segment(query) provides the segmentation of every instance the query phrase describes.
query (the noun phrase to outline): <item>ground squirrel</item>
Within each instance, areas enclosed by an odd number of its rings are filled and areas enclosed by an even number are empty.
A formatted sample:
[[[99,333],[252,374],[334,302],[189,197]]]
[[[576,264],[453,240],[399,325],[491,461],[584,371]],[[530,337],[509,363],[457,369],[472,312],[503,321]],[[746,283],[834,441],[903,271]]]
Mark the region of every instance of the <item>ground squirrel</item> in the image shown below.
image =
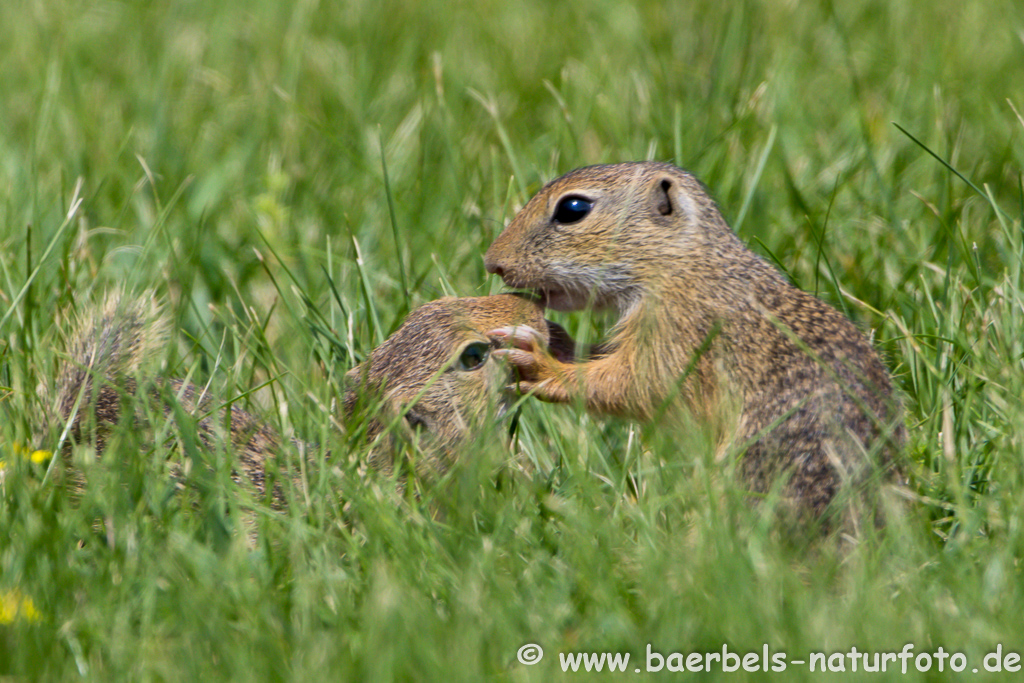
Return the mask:
[[[485,421],[504,412],[515,393],[507,390],[510,368],[491,352],[500,345],[499,338],[486,336],[488,330],[500,327],[528,327],[548,339],[543,310],[534,300],[516,295],[501,294],[474,298],[446,298],[425,304],[409,314],[402,326],[374,350],[364,362],[347,373],[348,386],[343,407],[348,415],[357,410],[359,404],[379,405],[374,419],[369,422],[368,437],[374,439],[396,415],[403,414],[402,433],[417,440],[426,460],[415,464],[421,475],[447,471],[463,446],[480,433]],[[395,449],[386,444],[371,454],[371,465],[386,472],[392,468],[391,454]]]
[[[491,354],[497,343],[483,333],[494,327],[527,324],[533,329],[546,329],[541,308],[527,298],[508,294],[476,298],[447,298],[425,304],[409,314],[400,328],[346,375],[345,414],[367,408],[375,412],[367,417],[366,436],[378,445],[371,450],[370,465],[390,473],[398,440],[407,435],[418,443],[417,451],[425,456],[414,466],[422,474],[446,472],[459,450],[471,438],[479,434],[485,420],[499,412],[510,396],[504,393],[508,368]],[[72,441],[91,437],[98,454],[103,451],[112,426],[120,420],[122,403],[143,381],[136,374],[139,361],[166,345],[169,326],[152,296],[130,297],[114,292],[100,308],[84,309],[68,338],[66,356],[49,400]],[[266,464],[282,451],[281,437],[260,419],[232,404],[228,437],[238,458],[235,481],[249,481],[261,495],[265,492]],[[175,379],[148,379],[155,409],[171,416],[178,406],[194,419],[199,441],[210,447],[225,426],[224,404],[193,384]],[[395,420],[398,429],[385,430]],[[275,489],[275,501],[283,502]]]
[[[485,267],[511,287],[536,291],[547,307],[568,312],[589,307],[616,309],[620,317],[608,341],[573,363],[544,352],[543,339],[523,330],[492,330],[519,348],[499,351],[519,369],[520,387],[549,402],[567,402],[581,396],[590,412],[652,421],[668,404],[682,403],[695,418],[713,425],[722,453],[746,450],[738,466],[753,490],[763,492],[786,476],[785,496],[816,515],[824,511],[845,481],[861,481],[905,435],[889,375],[869,341],[840,312],[790,284],[778,271],[748,249],[731,230],[701,183],[692,174],[666,163],[637,162],[579,168],[549,183],[519,212],[486,252]]]

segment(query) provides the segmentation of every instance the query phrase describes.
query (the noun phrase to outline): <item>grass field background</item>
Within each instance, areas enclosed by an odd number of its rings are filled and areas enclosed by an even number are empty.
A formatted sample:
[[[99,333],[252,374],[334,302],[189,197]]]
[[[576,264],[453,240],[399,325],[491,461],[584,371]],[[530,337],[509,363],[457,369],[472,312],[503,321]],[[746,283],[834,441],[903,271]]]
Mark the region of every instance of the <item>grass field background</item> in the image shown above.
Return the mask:
[[[964,652],[970,673],[990,650],[1024,651],[1024,279],[1024,10],[1019,2],[757,2],[619,3],[255,0],[247,3],[9,0],[0,4],[0,444],[4,465],[0,518],[0,675],[19,680],[317,680],[549,680],[560,675],[558,652],[631,652],[631,678],[647,650],[790,653],[866,651]],[[583,164],[650,158],[673,161],[702,177],[743,240],[872,333],[904,395],[911,440],[901,461],[921,502],[848,555],[777,534],[714,463],[709,444],[588,417],[568,407],[524,404],[513,454],[488,437],[447,480],[397,504],[386,481],[360,473],[359,452],[332,431],[326,407],[338,396],[337,378],[397,326],[411,307],[449,293],[477,296],[502,288],[484,272],[481,255],[511,216],[544,181]],[[72,458],[89,480],[80,496],[68,493],[61,464],[32,461],[49,407],[39,393],[58,367],[59,331],[115,287],[156,292],[174,322],[173,343],[147,363],[151,371],[191,378],[261,414],[282,433],[330,445],[336,457],[311,472],[287,513],[272,513],[231,486],[229,453],[170,446],[125,426],[98,463],[82,448]],[[175,496],[167,462],[196,461],[188,492]],[[261,541],[252,549],[237,528],[255,504]],[[534,667],[517,663],[518,648],[538,642],[548,654]],[[579,315],[557,318],[584,337],[591,321]]]

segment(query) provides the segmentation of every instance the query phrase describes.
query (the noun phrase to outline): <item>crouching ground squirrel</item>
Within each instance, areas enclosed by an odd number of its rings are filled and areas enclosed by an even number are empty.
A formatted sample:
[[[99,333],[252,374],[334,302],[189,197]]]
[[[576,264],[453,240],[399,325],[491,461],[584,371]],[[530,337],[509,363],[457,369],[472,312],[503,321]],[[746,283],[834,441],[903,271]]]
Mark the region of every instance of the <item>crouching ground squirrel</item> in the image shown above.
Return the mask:
[[[694,418],[713,427],[721,453],[741,452],[739,469],[753,490],[766,493],[778,481],[786,482],[782,493],[802,510],[822,514],[844,483],[861,482],[878,466],[886,467],[891,453],[904,439],[904,427],[888,373],[869,341],[840,312],[794,286],[736,237],[697,178],[685,171],[665,163],[643,162],[584,167],[548,183],[514,218],[486,252],[485,266],[511,287],[536,291],[550,309],[570,311],[591,307],[616,309],[620,317],[608,340],[572,363],[546,352],[543,337],[524,330],[492,330],[491,335],[505,335],[517,349],[501,350],[520,371],[520,388],[552,403],[581,399],[590,412],[652,421],[669,404],[683,404]]]
[[[425,304],[412,312],[400,327],[359,365],[347,373],[343,407],[346,417],[371,411],[364,422],[366,437],[377,445],[370,452],[370,466],[390,473],[399,441],[407,437],[416,441],[421,456],[414,465],[420,475],[438,475],[448,469],[463,447],[482,432],[486,421],[499,413],[511,394],[506,393],[508,367],[491,353],[499,342],[485,334],[490,328],[523,325],[535,330],[546,330],[541,308],[528,299],[508,294],[476,298],[447,298]],[[144,381],[136,375],[141,360],[165,346],[169,325],[152,297],[131,298],[115,293],[100,308],[86,309],[68,338],[67,351],[50,401],[72,441],[91,438],[98,454],[104,449],[111,430],[139,386],[148,386],[152,407],[172,417],[179,407],[196,422],[178,429],[196,429],[199,440],[209,448],[220,438],[228,438],[237,456],[236,481],[249,481],[261,495],[265,492],[267,463],[282,451],[281,437],[255,416],[233,405],[227,421],[224,403],[193,384],[175,379],[154,378]],[[137,401],[134,419],[141,422],[146,411]],[[283,500],[277,486],[273,496],[279,505]]]

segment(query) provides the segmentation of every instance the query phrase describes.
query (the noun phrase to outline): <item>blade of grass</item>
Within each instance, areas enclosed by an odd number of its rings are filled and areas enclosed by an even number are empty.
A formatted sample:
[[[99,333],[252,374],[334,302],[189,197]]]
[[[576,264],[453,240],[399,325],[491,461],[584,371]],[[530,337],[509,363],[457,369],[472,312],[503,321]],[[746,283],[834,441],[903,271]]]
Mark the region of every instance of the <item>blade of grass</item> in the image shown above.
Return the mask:
[[[969,179],[952,166],[949,162],[938,155],[916,137],[898,123],[892,122],[895,127],[917,145],[935,159],[953,174],[967,185],[986,201],[993,209],[996,213],[1006,215],[998,205],[991,202],[988,194],[983,191]]]
[[[405,313],[411,309],[411,297],[407,281],[406,270],[403,257],[403,245],[400,239],[397,219],[387,166],[384,141],[381,127],[378,125],[378,136],[385,190],[390,220],[395,247],[400,286],[403,294]]]

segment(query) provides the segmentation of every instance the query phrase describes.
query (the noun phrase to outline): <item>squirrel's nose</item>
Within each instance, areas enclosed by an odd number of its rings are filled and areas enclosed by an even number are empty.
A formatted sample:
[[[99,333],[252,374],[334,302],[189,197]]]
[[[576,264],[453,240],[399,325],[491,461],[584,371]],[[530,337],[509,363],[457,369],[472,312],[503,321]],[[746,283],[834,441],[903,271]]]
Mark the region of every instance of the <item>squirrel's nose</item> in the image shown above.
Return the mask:
[[[489,259],[485,259],[485,267],[488,273],[499,275],[499,277],[504,278],[505,274],[504,268]]]

